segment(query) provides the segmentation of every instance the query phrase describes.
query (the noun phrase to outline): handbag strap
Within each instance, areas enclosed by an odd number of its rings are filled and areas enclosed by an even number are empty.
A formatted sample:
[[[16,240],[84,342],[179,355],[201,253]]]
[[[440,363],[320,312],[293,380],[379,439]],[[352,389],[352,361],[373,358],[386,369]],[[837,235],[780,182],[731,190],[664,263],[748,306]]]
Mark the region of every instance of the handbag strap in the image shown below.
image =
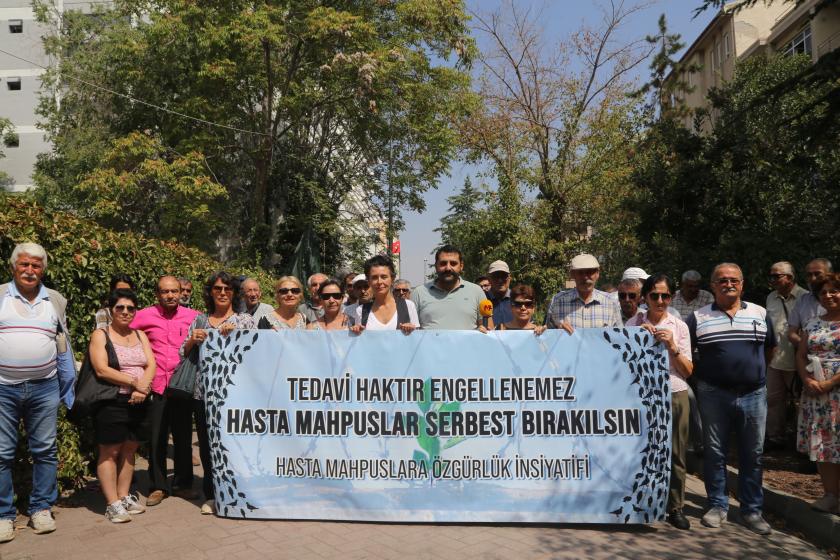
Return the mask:
[[[120,366],[118,357],[112,341],[110,337],[108,331],[108,327],[102,329],[105,335],[106,339],[105,348],[108,358],[108,367],[109,367],[118,371],[120,370]],[[139,340],[139,333],[138,338]]]

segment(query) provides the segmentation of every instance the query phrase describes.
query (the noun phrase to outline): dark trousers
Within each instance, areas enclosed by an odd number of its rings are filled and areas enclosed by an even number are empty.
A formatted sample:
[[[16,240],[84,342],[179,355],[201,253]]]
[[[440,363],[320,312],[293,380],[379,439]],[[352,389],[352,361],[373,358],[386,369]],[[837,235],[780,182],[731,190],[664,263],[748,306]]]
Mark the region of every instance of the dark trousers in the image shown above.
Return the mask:
[[[172,492],[168,485],[166,463],[169,433],[172,433],[174,453],[174,475],[173,486],[183,488],[191,488],[193,481],[192,448],[192,428],[193,410],[192,401],[187,399],[170,399],[153,393],[149,403],[148,411],[150,423],[149,470],[150,485],[149,492],[160,490]]]
[[[199,446],[199,451],[202,467],[204,472],[202,488],[205,500],[211,500],[215,499],[214,492],[214,488],[212,476],[213,468],[210,449],[205,405],[203,400],[195,400],[194,398],[193,403],[196,420],[196,430]]]

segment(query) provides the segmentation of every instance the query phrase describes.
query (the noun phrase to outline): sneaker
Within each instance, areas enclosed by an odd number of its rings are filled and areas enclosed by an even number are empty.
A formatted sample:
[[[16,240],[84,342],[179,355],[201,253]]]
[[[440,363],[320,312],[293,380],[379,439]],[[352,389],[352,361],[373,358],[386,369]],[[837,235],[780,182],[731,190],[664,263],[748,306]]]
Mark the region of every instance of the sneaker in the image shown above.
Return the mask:
[[[740,516],[742,524],[755,533],[762,535],[766,535],[770,534],[772,530],[769,524],[764,520],[759,512],[752,513]]]
[[[106,507],[105,518],[114,523],[123,523],[131,521],[131,516],[123,505],[122,501],[116,501]]]
[[[202,515],[211,515],[215,513],[215,505],[214,500],[206,500],[202,505],[200,511]]]
[[[146,506],[149,507],[155,506],[159,504],[168,497],[167,493],[162,490],[153,490],[149,495],[146,500]]]
[[[716,506],[708,510],[701,519],[701,524],[707,527],[714,528],[719,528],[721,524],[727,521],[727,510]]]
[[[138,499],[135,495],[129,494],[121,499],[122,505],[127,512],[132,515],[137,514],[141,514],[145,512],[146,508],[140,503]]]
[[[0,543],[8,542],[14,539],[15,535],[14,524],[14,520],[8,519],[0,519]]]
[[[32,514],[30,518],[29,524],[33,529],[36,534],[43,534],[50,533],[56,530],[56,525],[50,509],[45,509]]]
[[[831,513],[837,511],[838,505],[838,498],[832,494],[825,494],[823,497],[811,503],[811,508],[818,511]]]

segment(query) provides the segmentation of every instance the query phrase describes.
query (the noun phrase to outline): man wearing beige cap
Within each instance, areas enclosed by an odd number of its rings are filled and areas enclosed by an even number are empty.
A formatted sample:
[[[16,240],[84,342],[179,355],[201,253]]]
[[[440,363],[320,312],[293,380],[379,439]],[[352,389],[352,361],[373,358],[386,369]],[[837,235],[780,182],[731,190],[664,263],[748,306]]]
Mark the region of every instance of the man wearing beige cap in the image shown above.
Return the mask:
[[[589,254],[579,254],[571,260],[570,272],[576,287],[559,293],[553,297],[547,311],[546,324],[548,328],[562,328],[570,332],[578,328],[590,328],[619,327],[623,326],[620,305],[606,293],[595,288],[600,272],[600,266],[596,258]]]
[[[491,283],[491,287],[489,293],[489,298],[493,305],[493,320],[494,326],[512,321],[513,317],[510,299],[510,290],[509,290],[511,279],[509,267],[505,261],[498,260],[491,263],[488,269],[488,274]]]

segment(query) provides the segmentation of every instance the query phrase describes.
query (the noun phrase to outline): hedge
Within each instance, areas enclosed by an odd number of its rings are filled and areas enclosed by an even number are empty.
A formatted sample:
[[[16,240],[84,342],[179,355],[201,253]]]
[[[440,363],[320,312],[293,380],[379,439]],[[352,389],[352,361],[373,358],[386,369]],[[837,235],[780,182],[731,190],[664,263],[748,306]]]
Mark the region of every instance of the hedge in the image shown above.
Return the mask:
[[[68,300],[68,325],[77,358],[81,359],[94,326],[94,315],[106,294],[110,277],[117,272],[127,273],[135,282],[141,305],[154,304],[154,288],[160,275],[165,274],[188,277],[194,281],[193,304],[201,309],[201,285],[210,274],[225,267],[204,252],[172,241],[145,238],[137,234],[115,232],[68,213],[50,212],[32,202],[29,197],[0,194],[0,256],[7,265],[0,267],[0,284],[9,281],[11,277],[8,260],[15,245],[21,242],[37,242],[48,251],[48,263],[44,284],[61,292]],[[88,429],[81,429],[64,418],[61,413],[58,426],[59,456],[59,483],[62,490],[80,487],[93,464],[94,450]],[[14,472],[18,508],[24,508],[31,482],[31,463],[22,431]],[[260,268],[225,268],[234,274],[244,274],[255,277],[260,283],[264,294],[271,294],[272,277]]]

